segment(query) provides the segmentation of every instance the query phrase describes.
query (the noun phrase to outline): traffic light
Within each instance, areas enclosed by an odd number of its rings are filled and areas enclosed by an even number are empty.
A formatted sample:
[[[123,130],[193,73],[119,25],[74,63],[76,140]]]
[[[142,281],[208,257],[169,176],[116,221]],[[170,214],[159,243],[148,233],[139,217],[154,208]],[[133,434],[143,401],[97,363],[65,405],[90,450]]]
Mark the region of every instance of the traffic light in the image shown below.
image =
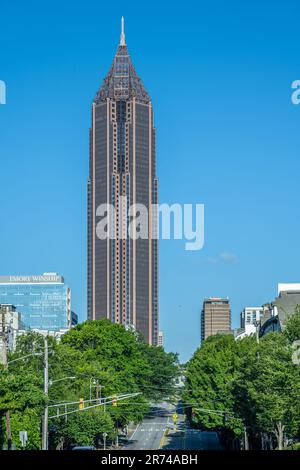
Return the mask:
[[[79,410],[83,410],[85,406],[84,402],[84,398],[80,398],[79,405]]]
[[[172,415],[174,425],[176,425],[178,420],[178,416],[177,413],[174,413],[173,416]]]
[[[115,395],[113,395],[112,400],[112,406],[117,406],[117,396]]]

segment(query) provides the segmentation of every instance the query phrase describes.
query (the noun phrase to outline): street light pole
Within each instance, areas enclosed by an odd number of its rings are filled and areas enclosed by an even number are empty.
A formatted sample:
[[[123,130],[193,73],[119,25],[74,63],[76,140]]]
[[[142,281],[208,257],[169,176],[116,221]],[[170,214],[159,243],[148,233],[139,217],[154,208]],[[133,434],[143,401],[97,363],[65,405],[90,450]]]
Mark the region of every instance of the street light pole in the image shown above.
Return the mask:
[[[256,335],[257,351],[257,357],[258,361],[260,359],[259,344],[260,344],[259,335],[260,321],[257,321],[256,319],[255,323],[256,331]]]
[[[259,343],[259,329],[260,323],[259,321],[255,321],[256,333],[256,341],[258,345]]]
[[[244,428],[244,450],[249,450],[249,444],[247,430],[245,426]]]
[[[103,438],[104,450],[106,450],[106,440],[107,434],[105,431],[103,434]]]
[[[7,352],[7,338],[6,331],[5,318],[5,314],[3,310],[2,315],[2,330],[1,334],[3,341],[3,364],[6,371],[8,369]],[[12,444],[11,426],[10,419],[10,410],[6,410],[5,415],[6,419],[6,423],[7,445],[7,450],[11,450]]]
[[[90,378],[90,402],[92,399],[92,387],[95,387],[96,391],[96,399],[98,400],[100,398],[100,404],[102,399],[101,389],[105,387],[101,385],[99,385],[99,380],[96,381],[94,378]],[[92,383],[93,381],[93,385]],[[100,393],[100,397],[99,396]]]
[[[99,381],[97,381],[96,388],[96,397],[97,401],[99,398],[99,403],[101,403],[102,399],[102,393],[101,391],[103,387],[104,389],[104,386],[100,385],[99,386]]]
[[[48,342],[46,336],[44,339],[44,391],[46,402],[44,409],[43,427],[42,438],[42,450],[48,450],[48,390],[49,386],[48,371],[49,367],[48,360]]]
[[[92,400],[92,382],[93,380],[93,385],[96,385],[96,382],[94,378],[92,376],[90,379],[90,400]]]

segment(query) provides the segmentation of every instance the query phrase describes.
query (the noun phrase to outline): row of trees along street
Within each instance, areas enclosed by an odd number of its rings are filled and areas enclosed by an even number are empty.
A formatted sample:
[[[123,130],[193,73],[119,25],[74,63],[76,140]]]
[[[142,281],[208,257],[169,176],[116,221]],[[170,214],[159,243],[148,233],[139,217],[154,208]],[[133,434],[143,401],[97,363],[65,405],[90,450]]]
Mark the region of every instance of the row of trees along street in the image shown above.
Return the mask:
[[[282,449],[286,447],[296,448],[300,439],[300,356],[299,352],[300,326],[300,312],[297,307],[296,313],[288,318],[283,333],[269,333],[257,342],[255,336],[247,337],[236,341],[232,335],[218,335],[209,337],[197,351],[187,365],[185,386],[183,394],[183,401],[189,421],[194,426],[201,429],[218,431],[225,447],[253,449]]]
[[[40,449],[42,444],[42,419],[46,405],[49,406],[49,449],[70,448],[74,445],[86,445],[103,446],[103,435],[109,444],[115,440],[119,432],[130,423],[138,423],[148,411],[151,403],[159,401],[173,395],[175,379],[178,373],[178,359],[176,354],[164,352],[163,348],[153,347],[146,344],[138,334],[108,320],[100,320],[81,324],[63,336],[59,342],[52,337],[47,337],[49,386],[47,396],[44,391],[44,339],[41,335],[31,332],[18,338],[16,350],[8,356],[9,367],[0,366],[0,448],[7,447],[6,416],[9,410],[12,441],[15,448],[22,448],[18,432],[26,430],[28,437],[25,449]],[[135,397],[105,406],[97,406],[89,410],[82,407],[82,411],[55,418],[51,416],[55,409],[50,407],[56,403],[77,402],[81,400],[96,399],[100,393],[104,397],[138,393]],[[63,414],[64,406],[57,413]],[[78,409],[78,403],[73,409]],[[21,357],[25,359],[15,361]]]

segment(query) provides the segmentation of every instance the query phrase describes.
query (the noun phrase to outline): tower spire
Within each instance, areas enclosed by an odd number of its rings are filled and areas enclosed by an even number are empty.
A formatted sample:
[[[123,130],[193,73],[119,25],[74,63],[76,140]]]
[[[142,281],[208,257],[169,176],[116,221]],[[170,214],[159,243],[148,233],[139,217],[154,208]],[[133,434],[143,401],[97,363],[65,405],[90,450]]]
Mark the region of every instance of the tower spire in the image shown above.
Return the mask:
[[[125,40],[124,25],[124,18],[122,15],[121,22],[121,31],[120,42],[120,46],[125,46],[126,44]]]

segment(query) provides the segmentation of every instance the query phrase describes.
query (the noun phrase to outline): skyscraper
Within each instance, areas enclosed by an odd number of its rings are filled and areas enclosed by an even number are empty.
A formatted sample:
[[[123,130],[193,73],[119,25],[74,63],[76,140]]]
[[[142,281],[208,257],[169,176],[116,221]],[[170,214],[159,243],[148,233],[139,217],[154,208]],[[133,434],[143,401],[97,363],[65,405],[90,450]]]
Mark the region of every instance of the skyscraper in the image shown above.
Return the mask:
[[[158,337],[158,240],[153,236],[155,221],[152,205],[158,203],[158,183],[156,175],[156,140],[151,100],[133,66],[125,41],[124,22],[122,17],[120,42],[112,65],[92,104],[92,124],[90,132],[90,174],[88,184],[88,318],[93,320],[101,318],[107,318],[114,322],[131,326],[141,333],[149,344],[157,345]],[[148,237],[135,239],[128,236],[128,228],[131,221],[129,207],[140,203],[147,208]],[[115,208],[114,216],[110,218],[109,237],[98,237],[97,225],[101,219],[99,207],[104,204],[110,204]],[[125,222],[125,237],[124,234],[124,213],[126,213]]]
[[[211,297],[204,300],[203,304],[203,308],[201,314],[201,340],[204,341],[208,337],[218,333],[219,332],[231,332],[231,314],[229,298]]]

